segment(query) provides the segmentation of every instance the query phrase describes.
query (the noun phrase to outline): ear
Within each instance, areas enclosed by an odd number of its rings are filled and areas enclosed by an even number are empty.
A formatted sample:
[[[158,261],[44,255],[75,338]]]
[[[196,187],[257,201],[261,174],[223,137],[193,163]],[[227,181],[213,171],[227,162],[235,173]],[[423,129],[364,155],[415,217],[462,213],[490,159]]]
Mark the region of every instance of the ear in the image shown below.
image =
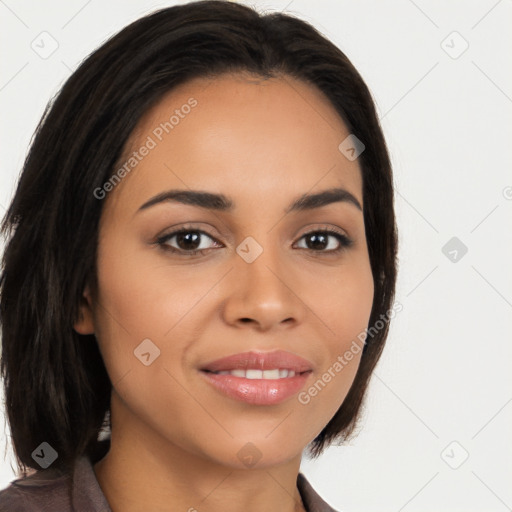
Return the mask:
[[[82,334],[94,334],[94,325],[93,318],[92,303],[89,285],[86,285],[82,296],[80,300],[79,311],[79,318],[75,321],[74,325],[74,329],[77,333]]]

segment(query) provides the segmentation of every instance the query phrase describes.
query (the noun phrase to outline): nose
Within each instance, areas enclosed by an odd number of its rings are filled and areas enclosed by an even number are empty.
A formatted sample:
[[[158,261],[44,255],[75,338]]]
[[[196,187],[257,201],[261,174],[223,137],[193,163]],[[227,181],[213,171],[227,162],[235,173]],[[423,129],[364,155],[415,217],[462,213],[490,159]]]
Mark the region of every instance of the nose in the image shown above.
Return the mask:
[[[300,289],[302,285],[296,274],[296,270],[284,262],[278,250],[265,249],[252,261],[236,254],[234,258],[234,267],[229,274],[225,289],[226,289],[223,313],[225,321],[230,325],[241,326],[250,325],[261,331],[267,331],[273,328],[287,328],[302,322],[307,308],[300,296],[306,291]]]

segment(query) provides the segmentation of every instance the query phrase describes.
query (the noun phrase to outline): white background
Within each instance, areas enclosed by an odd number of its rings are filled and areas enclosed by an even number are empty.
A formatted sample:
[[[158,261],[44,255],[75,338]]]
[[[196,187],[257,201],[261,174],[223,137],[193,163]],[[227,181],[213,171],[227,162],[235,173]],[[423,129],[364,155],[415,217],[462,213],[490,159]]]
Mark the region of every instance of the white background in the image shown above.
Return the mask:
[[[340,511],[474,511],[499,512],[512,509],[512,371],[512,221],[512,71],[510,53],[512,46],[512,0],[434,2],[424,0],[322,1],[247,1],[261,10],[283,10],[309,21],[344,51],[364,77],[374,96],[394,164],[400,248],[400,267],[396,299],[404,308],[394,319],[385,352],[372,380],[363,427],[357,439],[343,447],[331,447],[318,461],[303,460],[302,471],[325,500]],[[73,0],[48,2],[0,0],[0,130],[0,214],[5,212],[33,132],[45,106],[81,60],[114,33],[146,13],[178,2]],[[9,440],[5,433],[0,441],[0,489],[14,478]],[[30,46],[40,42],[44,30],[59,43],[55,52],[44,60]],[[451,237],[457,237],[469,251],[454,262],[441,251]]]

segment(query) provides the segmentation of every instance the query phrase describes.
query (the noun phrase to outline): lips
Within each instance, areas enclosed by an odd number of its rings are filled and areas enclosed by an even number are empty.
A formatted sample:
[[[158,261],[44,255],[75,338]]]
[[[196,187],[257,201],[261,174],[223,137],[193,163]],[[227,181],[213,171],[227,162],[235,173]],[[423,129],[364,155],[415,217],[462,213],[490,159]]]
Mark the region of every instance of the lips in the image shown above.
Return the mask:
[[[290,352],[281,350],[270,352],[257,352],[253,351],[241,353],[215,360],[204,365],[201,370],[211,372],[239,370],[275,370],[273,369],[293,371],[296,374],[310,371],[314,368],[311,362]]]
[[[202,367],[200,373],[203,378],[219,392],[228,398],[254,405],[276,405],[289,399],[300,391],[305,385],[313,371],[313,366],[311,362],[290,352],[280,350],[272,352],[247,352],[233,355],[210,362]]]

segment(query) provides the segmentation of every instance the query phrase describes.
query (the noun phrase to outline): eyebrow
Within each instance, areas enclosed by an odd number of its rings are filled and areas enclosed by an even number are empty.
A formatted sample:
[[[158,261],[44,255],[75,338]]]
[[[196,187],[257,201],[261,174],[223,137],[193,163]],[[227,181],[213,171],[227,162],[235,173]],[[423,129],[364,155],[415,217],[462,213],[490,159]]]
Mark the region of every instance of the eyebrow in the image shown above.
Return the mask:
[[[163,202],[172,201],[217,211],[228,212],[232,212],[234,208],[235,204],[233,200],[225,195],[203,191],[185,190],[176,189],[163,192],[151,198],[140,207],[138,211],[144,210],[150,207]],[[284,211],[284,213],[297,212],[310,210],[322,207],[337,202],[345,202],[354,205],[358,210],[362,211],[362,206],[356,197],[348,191],[342,188],[332,188],[318,193],[310,194],[304,194],[293,201]]]

